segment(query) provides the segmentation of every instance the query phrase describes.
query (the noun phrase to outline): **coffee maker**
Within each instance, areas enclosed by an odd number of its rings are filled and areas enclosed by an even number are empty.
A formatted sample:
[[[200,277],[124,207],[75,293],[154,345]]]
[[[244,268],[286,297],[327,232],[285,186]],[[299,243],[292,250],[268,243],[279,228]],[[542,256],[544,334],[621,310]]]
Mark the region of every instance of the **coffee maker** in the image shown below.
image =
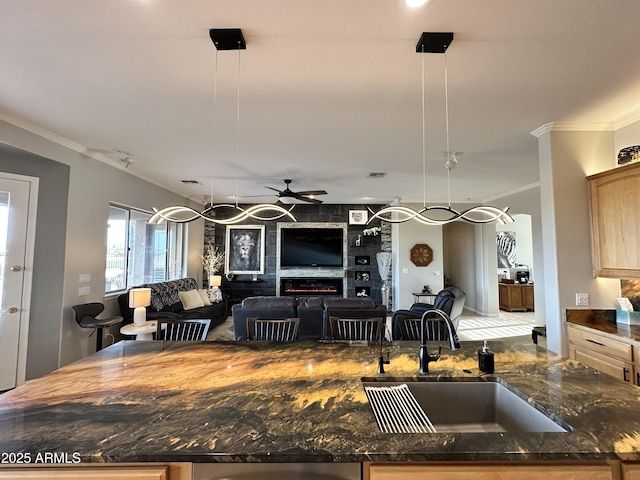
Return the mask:
[[[525,284],[529,283],[530,275],[529,268],[525,265],[521,265],[516,267],[510,268],[510,278],[516,281],[516,283]]]

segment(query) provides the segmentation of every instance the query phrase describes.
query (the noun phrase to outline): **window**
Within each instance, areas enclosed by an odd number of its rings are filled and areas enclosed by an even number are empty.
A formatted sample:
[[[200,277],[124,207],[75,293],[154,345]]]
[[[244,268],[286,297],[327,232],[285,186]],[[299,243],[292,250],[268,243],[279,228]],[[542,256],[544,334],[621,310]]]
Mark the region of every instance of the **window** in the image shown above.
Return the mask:
[[[111,205],[109,209],[105,280],[105,292],[123,291],[140,284],[165,281],[183,276],[183,251],[184,225],[170,222],[156,225],[147,224],[150,213],[127,207]]]

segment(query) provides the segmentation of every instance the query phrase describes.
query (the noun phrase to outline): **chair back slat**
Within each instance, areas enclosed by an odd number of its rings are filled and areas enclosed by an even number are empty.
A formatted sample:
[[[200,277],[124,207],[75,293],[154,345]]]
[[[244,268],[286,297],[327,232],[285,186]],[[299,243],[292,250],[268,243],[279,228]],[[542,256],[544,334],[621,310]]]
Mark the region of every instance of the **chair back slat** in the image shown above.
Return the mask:
[[[167,341],[205,341],[210,327],[211,319],[187,319],[183,320],[165,319],[159,319],[156,332],[156,339]]]
[[[247,318],[247,324],[248,340],[261,340],[281,342],[289,342],[297,340],[299,325],[299,318],[278,319],[269,319]]]
[[[340,340],[352,340],[375,341],[379,340],[382,332],[383,321],[382,318],[377,318],[355,319],[336,317],[330,317],[330,326],[333,339]]]
[[[430,341],[449,341],[449,333],[444,319],[437,315],[433,315],[433,317],[425,319],[425,340]],[[421,338],[420,332],[421,322],[421,318],[415,318],[401,317],[398,318],[402,339],[407,340],[420,340]]]

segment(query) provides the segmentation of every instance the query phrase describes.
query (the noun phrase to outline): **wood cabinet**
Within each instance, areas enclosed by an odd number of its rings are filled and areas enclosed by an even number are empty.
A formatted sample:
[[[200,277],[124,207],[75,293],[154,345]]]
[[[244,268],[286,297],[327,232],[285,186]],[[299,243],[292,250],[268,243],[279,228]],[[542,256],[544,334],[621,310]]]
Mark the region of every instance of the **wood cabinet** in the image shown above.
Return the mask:
[[[640,464],[622,462],[622,478],[625,480],[640,480]]]
[[[508,311],[534,311],[534,289],[533,285],[527,284],[511,284],[499,283],[499,308]]]
[[[0,466],[0,479],[10,479],[14,480],[27,479],[34,479],[66,480],[71,479],[116,480],[190,480],[192,476],[192,463],[150,464],[142,464],[103,464],[89,465],[85,464],[71,465],[50,465],[42,464],[37,466],[28,464],[11,466]]]
[[[635,384],[635,378],[633,361],[634,357],[634,347],[630,342],[614,339],[609,336],[601,334],[595,330],[586,328],[582,329],[569,324],[568,332],[569,342],[569,357],[609,375],[623,382]]]
[[[619,465],[615,462],[604,464],[590,464],[583,462],[579,463],[515,464],[474,464],[462,463],[441,465],[431,464],[369,464],[364,475],[364,480],[420,480],[425,479],[468,480],[504,480],[516,478],[530,480],[614,480],[619,478]]]
[[[635,163],[587,177],[589,190],[590,202],[593,270],[595,276],[614,278],[626,278],[635,279],[640,278],[640,218],[638,214],[640,207],[640,163]]]

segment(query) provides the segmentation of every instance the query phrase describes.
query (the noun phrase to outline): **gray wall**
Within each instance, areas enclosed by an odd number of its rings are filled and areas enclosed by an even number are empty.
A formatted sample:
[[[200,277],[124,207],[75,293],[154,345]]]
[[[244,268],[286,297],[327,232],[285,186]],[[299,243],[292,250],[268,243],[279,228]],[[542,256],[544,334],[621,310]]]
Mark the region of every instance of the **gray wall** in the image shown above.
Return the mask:
[[[114,202],[150,211],[152,207],[163,207],[170,204],[190,204],[188,200],[166,189],[136,177],[124,170],[83,155],[80,146],[56,138],[52,134],[38,135],[0,120],[0,143],[7,157],[0,165],[0,171],[39,177],[40,181],[34,273],[34,286],[32,296],[33,317],[30,322],[27,358],[27,378],[34,378],[93,353],[95,349],[95,335],[89,338],[90,330],[80,328],[72,318],[71,305],[95,301],[102,302],[106,305],[105,314],[117,314],[119,310],[114,296],[104,297],[106,233],[109,203]],[[201,257],[203,242],[203,222],[189,224],[187,274],[201,281]],[[78,296],[79,286],[90,286],[90,296]],[[91,282],[80,285],[79,274],[90,274]]]
[[[29,336],[27,354],[26,378],[34,378],[48,372],[51,365],[57,365],[58,360],[63,292],[63,283],[65,262],[66,225],[70,167],[62,164],[0,144],[0,171],[31,176],[39,178],[39,182],[35,246]]]

